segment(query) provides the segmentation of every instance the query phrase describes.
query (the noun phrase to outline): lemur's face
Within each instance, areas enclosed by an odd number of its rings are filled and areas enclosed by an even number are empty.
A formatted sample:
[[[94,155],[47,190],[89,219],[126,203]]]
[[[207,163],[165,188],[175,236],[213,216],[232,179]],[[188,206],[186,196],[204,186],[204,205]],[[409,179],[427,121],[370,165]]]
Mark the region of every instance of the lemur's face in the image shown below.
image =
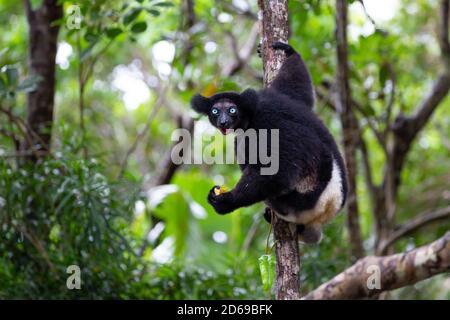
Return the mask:
[[[238,105],[231,100],[227,99],[222,99],[215,103],[211,108],[208,114],[209,119],[212,125],[216,127],[220,130],[223,135],[227,134],[231,129],[235,129],[240,128],[242,115],[239,110]]]

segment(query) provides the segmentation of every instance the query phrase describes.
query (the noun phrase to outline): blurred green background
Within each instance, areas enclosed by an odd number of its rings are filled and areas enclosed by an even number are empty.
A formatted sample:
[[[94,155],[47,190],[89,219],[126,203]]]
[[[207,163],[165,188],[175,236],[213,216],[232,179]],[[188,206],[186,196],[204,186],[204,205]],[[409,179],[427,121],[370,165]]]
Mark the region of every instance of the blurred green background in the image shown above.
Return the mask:
[[[20,127],[3,113],[0,117],[0,298],[53,298],[226,299],[262,299],[272,297],[272,292],[264,290],[257,259],[265,253],[270,226],[262,219],[263,205],[255,205],[224,216],[217,215],[206,202],[207,191],[215,184],[234,186],[240,175],[237,165],[186,165],[176,168],[173,175],[164,176],[173,131],[197,115],[188,109],[190,97],[198,91],[205,94],[262,86],[262,63],[256,52],[258,37],[256,0],[194,0],[193,13],[187,1],[81,1],[63,1],[65,16],[61,23],[56,61],[56,89],[51,155],[35,164],[24,163],[14,155],[14,136],[21,136]],[[349,7],[349,55],[353,96],[367,109],[357,117],[363,129],[375,119],[381,128],[392,81],[386,62],[395,70],[396,95],[392,113],[411,113],[440,70],[439,48],[436,38],[438,0],[382,1],[365,1],[367,11],[377,24],[371,22],[358,1],[352,1]],[[447,98],[417,138],[408,156],[397,201],[397,221],[406,221],[421,212],[449,204],[450,107]],[[291,44],[302,54],[316,86],[333,81],[336,72],[334,0],[290,0]],[[36,80],[29,76],[27,60],[28,28],[22,1],[0,0],[0,104],[11,109],[16,117],[26,118],[26,92],[31,91]],[[301,289],[304,294],[352,264],[343,213],[325,229],[323,242],[318,246],[302,247]],[[391,299],[450,299],[450,280],[446,274],[394,292]],[[370,194],[364,182],[361,158],[358,154],[360,170],[357,178],[361,225],[366,253],[371,255],[374,241]],[[450,228],[449,220],[429,226],[395,244],[396,251],[403,251],[433,241]],[[381,182],[385,156],[370,130],[364,129],[374,182]],[[319,98],[315,110],[341,143],[339,117]],[[68,290],[66,267],[73,264],[81,266],[82,290]],[[84,85],[84,131],[80,126],[79,105],[80,67],[91,71]],[[69,29],[67,10],[73,5],[79,6],[82,19],[79,29]],[[207,136],[217,134],[205,119],[198,119],[194,130]]]

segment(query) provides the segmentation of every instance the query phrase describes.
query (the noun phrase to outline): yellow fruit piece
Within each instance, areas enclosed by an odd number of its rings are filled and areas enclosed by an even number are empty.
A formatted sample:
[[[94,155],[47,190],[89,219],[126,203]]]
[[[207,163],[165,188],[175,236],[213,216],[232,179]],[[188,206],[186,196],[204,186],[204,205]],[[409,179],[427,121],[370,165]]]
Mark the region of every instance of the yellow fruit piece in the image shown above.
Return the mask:
[[[228,191],[228,189],[224,186],[222,186],[219,188],[216,187],[214,190],[215,195],[219,195]]]

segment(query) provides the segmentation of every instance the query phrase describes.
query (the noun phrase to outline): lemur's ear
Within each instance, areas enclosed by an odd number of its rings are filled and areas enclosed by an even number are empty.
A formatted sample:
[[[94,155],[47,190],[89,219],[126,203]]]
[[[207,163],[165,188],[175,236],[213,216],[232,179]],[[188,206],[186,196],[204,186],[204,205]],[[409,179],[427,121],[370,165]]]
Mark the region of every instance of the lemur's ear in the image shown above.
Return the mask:
[[[248,111],[252,112],[256,111],[257,106],[258,102],[258,97],[257,92],[253,89],[247,89],[241,93],[240,96],[240,103],[243,108]]]
[[[197,94],[192,97],[191,101],[191,105],[194,110],[199,113],[206,114],[208,113],[211,108],[212,104],[210,99],[199,94]]]

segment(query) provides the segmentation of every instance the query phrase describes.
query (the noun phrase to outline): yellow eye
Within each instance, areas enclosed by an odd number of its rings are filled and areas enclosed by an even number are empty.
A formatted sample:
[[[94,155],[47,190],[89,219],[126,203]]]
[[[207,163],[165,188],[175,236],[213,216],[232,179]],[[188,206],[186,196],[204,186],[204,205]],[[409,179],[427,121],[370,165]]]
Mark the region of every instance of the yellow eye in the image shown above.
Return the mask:
[[[235,114],[236,112],[236,108],[233,107],[229,109],[230,114]]]

